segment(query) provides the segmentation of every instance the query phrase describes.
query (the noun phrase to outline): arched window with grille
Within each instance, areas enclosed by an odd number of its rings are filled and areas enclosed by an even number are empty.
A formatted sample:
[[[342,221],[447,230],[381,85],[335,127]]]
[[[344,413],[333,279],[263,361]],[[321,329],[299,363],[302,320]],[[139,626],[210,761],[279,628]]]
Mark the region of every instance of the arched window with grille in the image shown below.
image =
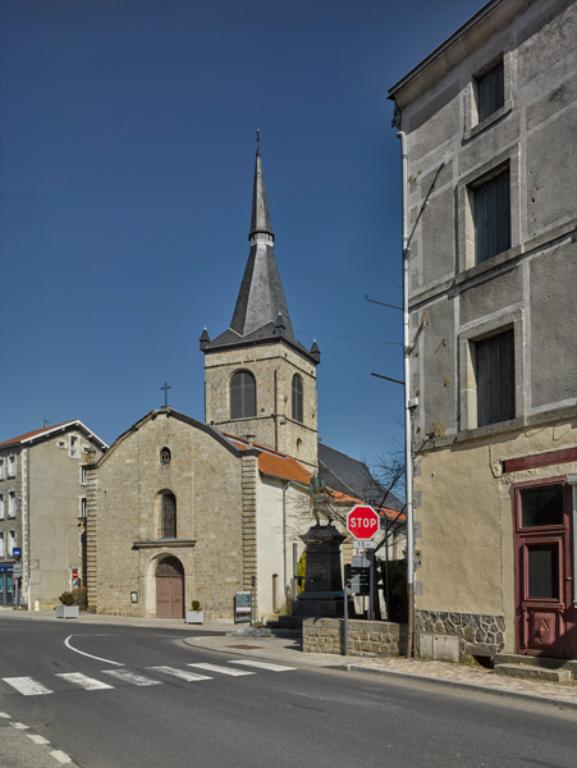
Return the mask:
[[[230,388],[230,401],[231,419],[236,419],[256,417],[256,382],[255,378],[251,372],[244,370],[234,372],[231,379]]]
[[[292,419],[301,423],[303,422],[303,382],[302,378],[299,374],[295,374],[292,379]]]
[[[159,497],[159,535],[161,539],[169,539],[176,538],[177,534],[177,518],[176,497],[171,491],[165,490],[160,492]]]

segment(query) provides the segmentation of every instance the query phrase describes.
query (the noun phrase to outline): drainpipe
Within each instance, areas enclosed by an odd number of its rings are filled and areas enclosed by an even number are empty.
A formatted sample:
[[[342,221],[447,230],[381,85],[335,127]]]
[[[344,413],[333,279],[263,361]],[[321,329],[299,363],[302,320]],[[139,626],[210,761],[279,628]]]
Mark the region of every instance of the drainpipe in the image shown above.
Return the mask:
[[[571,532],[572,544],[571,549],[573,561],[572,564],[572,595],[571,597],[574,607],[577,606],[577,475],[571,475],[567,477],[567,482],[571,487],[572,497]]]
[[[412,424],[410,378],[409,296],[409,252],[408,203],[408,162],[407,139],[405,132],[398,129],[397,136],[401,142],[402,178],[402,248],[403,270],[403,346],[404,392],[405,458],[407,554],[407,592],[408,612],[407,635],[407,658],[413,657],[414,639],[414,540],[413,517],[413,473],[412,450]]]

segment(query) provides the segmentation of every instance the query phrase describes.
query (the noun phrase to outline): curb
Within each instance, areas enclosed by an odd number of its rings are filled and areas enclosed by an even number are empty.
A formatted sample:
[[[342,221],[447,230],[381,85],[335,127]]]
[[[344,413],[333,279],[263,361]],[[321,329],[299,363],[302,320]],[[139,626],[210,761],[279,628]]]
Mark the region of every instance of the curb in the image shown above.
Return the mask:
[[[514,691],[510,691],[472,683],[427,676],[381,668],[369,667],[354,662],[342,664],[332,668],[347,672],[356,672],[388,676],[431,683],[441,686],[458,688],[474,692],[481,692],[496,695],[502,697],[510,697],[533,702],[544,702],[557,707],[577,710],[577,702],[559,701],[543,694]]]

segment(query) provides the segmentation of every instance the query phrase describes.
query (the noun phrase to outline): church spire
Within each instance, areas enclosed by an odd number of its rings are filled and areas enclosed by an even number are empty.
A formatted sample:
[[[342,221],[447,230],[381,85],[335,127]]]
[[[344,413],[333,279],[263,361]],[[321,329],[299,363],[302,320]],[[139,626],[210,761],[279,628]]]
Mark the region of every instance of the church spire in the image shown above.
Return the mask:
[[[255,165],[253,186],[252,207],[251,220],[249,236],[251,243],[255,240],[257,235],[262,234],[270,236],[274,243],[274,235],[271,222],[267,199],[262,166],[262,160],[260,152],[260,131],[257,130],[257,144]]]

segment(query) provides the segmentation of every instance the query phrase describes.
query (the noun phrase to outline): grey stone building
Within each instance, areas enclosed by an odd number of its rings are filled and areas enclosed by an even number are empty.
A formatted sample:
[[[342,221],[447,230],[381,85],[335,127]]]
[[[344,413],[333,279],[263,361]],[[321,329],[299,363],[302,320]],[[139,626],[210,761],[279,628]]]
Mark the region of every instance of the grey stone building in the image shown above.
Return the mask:
[[[85,579],[86,476],[82,465],[89,455],[100,455],[107,445],[78,419],[63,423],[29,432],[0,442],[0,605],[20,604],[29,606],[50,607],[57,603],[59,594]]]
[[[577,658],[576,476],[577,458],[577,5],[574,0],[493,0],[389,90],[396,105],[396,126],[406,143],[408,232],[414,232],[408,250],[411,337],[409,396],[412,404],[416,540],[422,564],[416,574],[416,613],[420,654],[456,658],[466,653],[494,653],[503,649],[533,655]]]

